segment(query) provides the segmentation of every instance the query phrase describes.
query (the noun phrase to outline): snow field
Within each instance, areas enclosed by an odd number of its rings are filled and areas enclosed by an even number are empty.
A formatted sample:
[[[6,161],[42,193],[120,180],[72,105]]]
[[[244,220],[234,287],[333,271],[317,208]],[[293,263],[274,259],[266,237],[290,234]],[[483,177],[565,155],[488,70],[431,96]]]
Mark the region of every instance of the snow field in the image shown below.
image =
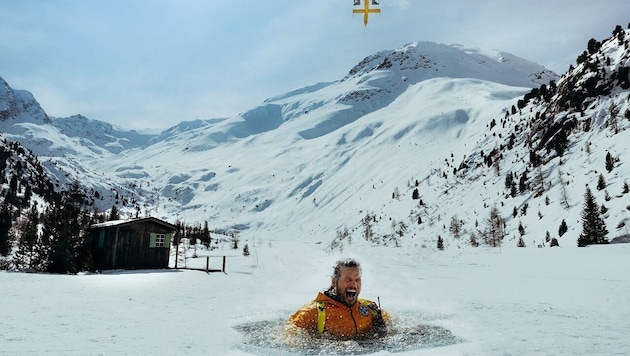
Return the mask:
[[[419,325],[433,325],[445,328],[465,341],[449,346],[404,351],[396,354],[423,355],[524,355],[579,354],[620,355],[630,349],[627,333],[630,326],[630,245],[577,247],[508,249],[452,249],[437,253],[427,249],[404,249],[348,246],[344,253],[325,253],[320,245],[298,241],[255,243],[250,242],[250,257],[232,256],[227,259],[226,273],[209,273],[189,270],[121,271],[73,276],[1,272],[0,279],[3,290],[0,297],[4,317],[0,321],[0,349],[11,355],[111,355],[181,354],[192,355],[293,354],[299,349],[266,349],[242,343],[246,337],[236,329],[239,325],[265,321],[279,323],[296,309],[313,299],[318,291],[328,286],[333,263],[339,258],[356,257],[363,265],[363,297],[381,301],[381,306],[402,322],[416,320]],[[221,260],[213,256],[211,264]],[[386,349],[376,354],[389,354]]]

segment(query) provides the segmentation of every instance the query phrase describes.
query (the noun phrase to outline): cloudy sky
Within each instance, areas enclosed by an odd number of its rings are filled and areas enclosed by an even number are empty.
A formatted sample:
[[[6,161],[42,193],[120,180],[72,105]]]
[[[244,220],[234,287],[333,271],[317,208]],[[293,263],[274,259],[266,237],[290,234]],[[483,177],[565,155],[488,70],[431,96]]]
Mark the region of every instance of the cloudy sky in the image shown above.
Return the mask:
[[[413,41],[426,41],[502,50],[541,64],[561,74],[572,64],[591,38],[602,40],[610,36],[616,25],[629,26],[630,1],[624,0],[447,0],[380,0],[381,14],[371,15],[367,28],[363,24],[362,15],[352,15],[352,0],[91,0],[0,0],[0,74],[13,88],[30,90],[49,115],[63,117],[78,113],[128,129],[160,130],[186,120],[215,118],[236,115],[257,105],[267,98],[319,82],[339,80],[363,58],[379,50],[392,49]]]

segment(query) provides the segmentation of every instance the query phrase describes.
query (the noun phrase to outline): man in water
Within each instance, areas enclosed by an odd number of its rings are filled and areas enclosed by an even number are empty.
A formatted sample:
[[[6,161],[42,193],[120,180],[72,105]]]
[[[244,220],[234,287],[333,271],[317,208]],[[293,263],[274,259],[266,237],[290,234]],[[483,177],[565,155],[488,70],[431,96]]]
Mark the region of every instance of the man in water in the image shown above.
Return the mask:
[[[337,262],[333,270],[333,274],[330,288],[317,296],[312,302],[304,306],[292,315],[289,320],[289,324],[293,325],[315,334],[319,334],[342,340],[356,339],[363,340],[383,337],[388,333],[385,319],[389,319],[388,313],[383,313],[376,303],[359,297],[361,290],[361,268],[359,263],[353,259],[345,259]]]

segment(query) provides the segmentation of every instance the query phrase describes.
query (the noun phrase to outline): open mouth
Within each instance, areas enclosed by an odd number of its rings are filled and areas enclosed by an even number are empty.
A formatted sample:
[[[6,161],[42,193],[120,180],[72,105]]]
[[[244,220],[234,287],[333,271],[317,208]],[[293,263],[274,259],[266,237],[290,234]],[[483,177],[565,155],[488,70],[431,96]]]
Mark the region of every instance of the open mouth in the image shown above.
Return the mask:
[[[355,298],[357,294],[356,290],[347,290],[346,292],[346,296],[349,298],[353,299]]]

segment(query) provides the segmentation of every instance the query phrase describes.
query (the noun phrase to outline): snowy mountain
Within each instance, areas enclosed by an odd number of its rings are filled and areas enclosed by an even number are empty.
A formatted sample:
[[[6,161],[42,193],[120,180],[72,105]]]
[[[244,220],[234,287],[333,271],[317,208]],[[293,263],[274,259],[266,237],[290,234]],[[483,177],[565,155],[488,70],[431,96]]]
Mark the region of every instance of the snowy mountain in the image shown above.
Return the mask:
[[[153,136],[139,133],[133,130],[129,131],[114,128],[111,124],[96,120],[92,120],[80,115],[76,115],[65,118],[52,118],[48,116],[30,92],[23,90],[14,90],[0,77],[0,130],[5,137],[22,143],[41,156],[64,156],[68,154],[76,155],[81,158],[86,158],[90,156],[86,149],[97,155],[112,153],[119,153],[124,150],[142,146],[146,144]]]
[[[506,53],[419,41],[367,57],[336,82],[320,83],[268,99],[260,105],[235,117],[184,122],[155,137],[124,135],[103,124],[81,117],[51,120],[31,122],[31,136],[35,126],[44,134],[36,137],[66,144],[67,152],[53,154],[61,169],[87,186],[111,193],[100,205],[101,210],[116,204],[125,215],[145,214],[190,222],[208,221],[211,227],[276,238],[321,241],[333,249],[348,244],[351,237],[373,244],[433,246],[441,238],[447,247],[470,245],[470,238],[479,238],[492,208],[496,208],[505,221],[505,243],[515,247],[521,230],[527,245],[548,244],[547,236],[558,238],[561,244],[574,246],[580,230],[580,210],[586,182],[593,186],[602,172],[610,189],[596,192],[598,201],[605,202],[612,237],[624,234],[626,208],[621,191],[628,171],[623,168],[626,120],[618,120],[615,132],[610,131],[609,109],[614,106],[619,118],[628,111],[626,30],[590,49],[577,66],[561,77],[536,64]],[[614,170],[605,172],[603,162],[608,151],[617,159]],[[564,238],[557,235],[559,220],[566,220],[568,231]],[[523,190],[512,191],[513,182],[523,180]]]
[[[155,135],[152,135],[139,133],[134,130],[127,131],[116,128],[106,122],[89,119],[81,115],[74,115],[74,116],[62,118],[53,118],[53,125],[59,129],[63,134],[72,138],[78,138],[81,145],[88,147],[92,147],[92,151],[98,152],[103,149],[115,154],[122,152],[122,151],[146,145]]]
[[[261,231],[282,231],[289,236],[313,235],[319,239],[335,235],[335,230],[359,224],[364,214],[390,203],[392,192],[398,187],[403,190],[411,178],[429,176],[451,152],[463,157],[470,149],[465,145],[480,135],[489,120],[511,106],[516,99],[536,87],[558,77],[543,67],[501,52],[472,50],[461,47],[419,42],[370,56],[350,70],[349,74],[337,82],[321,83],[268,99],[259,106],[238,116],[183,130],[174,130],[174,134],[143,149],[130,150],[99,165],[97,170],[114,172],[118,181],[140,183],[147,191],[139,194],[163,200],[152,214],[173,214],[188,221],[208,221],[217,228],[234,228]]]

